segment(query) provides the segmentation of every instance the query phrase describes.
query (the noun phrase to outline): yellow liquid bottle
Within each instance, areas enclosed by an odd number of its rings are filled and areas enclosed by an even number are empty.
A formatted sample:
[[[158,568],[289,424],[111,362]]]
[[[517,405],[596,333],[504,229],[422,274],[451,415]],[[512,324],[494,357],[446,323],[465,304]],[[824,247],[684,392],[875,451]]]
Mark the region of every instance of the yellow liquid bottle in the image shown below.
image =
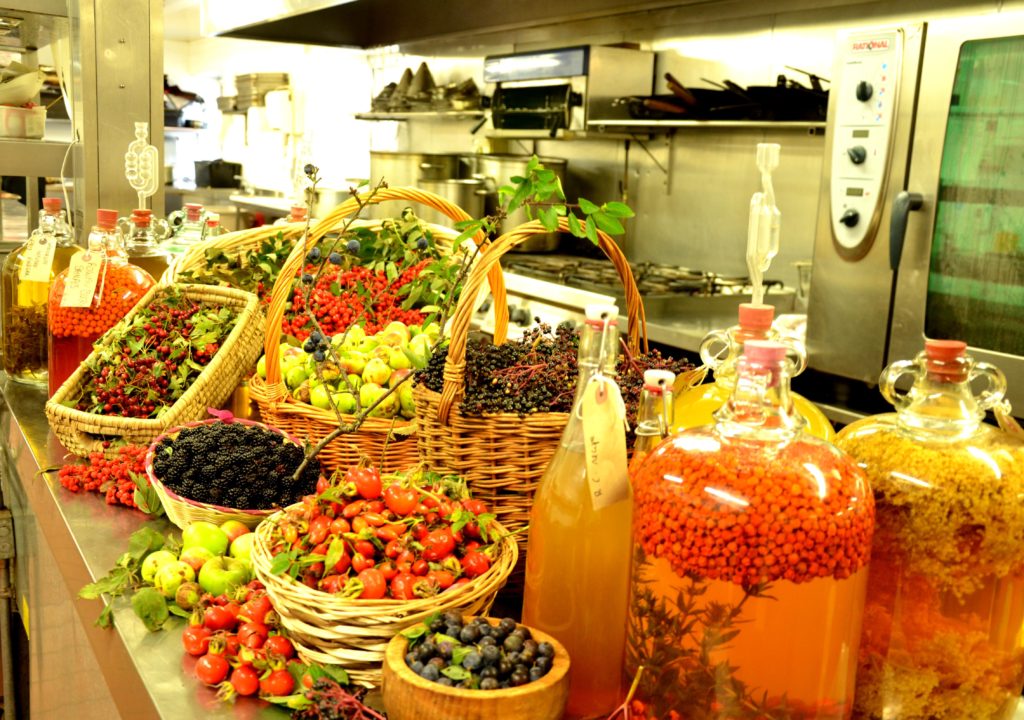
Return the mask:
[[[673,387],[676,377],[670,370],[645,370],[644,375],[644,384],[641,390],[637,416],[636,438],[630,463],[630,476],[636,471],[645,459],[660,443],[668,434],[672,426],[674,412],[673,403]]]
[[[632,497],[595,510],[587,477],[582,420],[574,410],[562,436],[560,445],[540,482],[531,512],[522,622],[551,634],[565,646],[572,659],[569,696],[565,719],[604,718],[623,700],[621,669],[624,656],[631,545]],[[614,377],[618,335],[613,322],[603,329],[602,310],[609,318],[617,318],[617,310],[608,306],[589,306],[588,321],[581,334],[579,364],[580,372],[574,408],[579,407],[587,384],[600,368],[608,378]]]
[[[159,281],[170,265],[171,257],[161,243],[170,233],[165,221],[158,219],[155,223],[152,217],[152,211],[147,209],[133,210],[125,240],[125,248],[130,262],[146,271],[152,278]]]
[[[676,396],[673,429],[679,430],[714,424],[714,413],[727,402],[735,386],[736,364],[744,342],[751,340],[778,340],[778,334],[771,328],[775,309],[769,305],[756,305],[745,303],[739,307],[739,324],[727,330],[710,333],[702,342],[700,351],[703,362],[714,371],[714,381],[686,389]],[[831,442],[835,436],[835,429],[822,411],[807,399],[795,393],[791,393],[794,409],[807,423],[805,430],[812,436]],[[796,374],[802,371],[805,360],[802,349],[791,348],[791,355],[796,355]]]

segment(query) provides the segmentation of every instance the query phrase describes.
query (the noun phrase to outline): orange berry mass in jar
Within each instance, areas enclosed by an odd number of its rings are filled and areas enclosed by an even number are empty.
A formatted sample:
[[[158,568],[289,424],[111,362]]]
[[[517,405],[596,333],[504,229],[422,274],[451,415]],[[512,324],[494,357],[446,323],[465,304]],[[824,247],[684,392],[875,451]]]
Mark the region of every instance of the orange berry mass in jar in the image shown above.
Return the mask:
[[[874,504],[863,473],[851,458],[829,444],[803,433],[788,390],[781,364],[752,384],[741,378],[738,391],[719,417],[719,424],[684,431],[663,442],[634,473],[634,545],[626,671],[631,678],[642,664],[637,696],[640,718],[693,717],[738,720],[848,717],[852,707],[855,669],[874,520]]]

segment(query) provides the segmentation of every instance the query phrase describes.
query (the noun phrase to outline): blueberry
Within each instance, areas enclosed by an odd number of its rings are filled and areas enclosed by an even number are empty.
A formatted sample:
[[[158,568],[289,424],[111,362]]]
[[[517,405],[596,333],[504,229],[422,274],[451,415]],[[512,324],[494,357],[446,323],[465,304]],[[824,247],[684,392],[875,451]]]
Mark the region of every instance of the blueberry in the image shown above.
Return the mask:
[[[410,669],[419,676],[425,667],[423,663],[418,660],[410,664]]]
[[[443,618],[445,622],[448,626],[458,626],[461,628],[463,622],[461,614],[457,611],[453,610],[449,610],[444,613]],[[359,242],[354,240],[350,242]]]
[[[481,654],[476,651],[471,651],[463,658],[462,665],[465,669],[472,671],[479,669],[483,662]]]
[[[499,677],[506,677],[512,673],[513,667],[513,663],[509,662],[508,660],[503,658],[499,662],[497,666],[498,673]]]
[[[326,355],[324,351],[318,348],[313,354],[315,360],[319,363],[325,361]]]
[[[513,674],[519,673],[528,674],[530,669],[529,665],[520,662],[520,663],[516,664],[513,671]]]
[[[311,163],[306,163],[303,169],[305,175],[309,176],[313,176],[317,171],[317,167]]]
[[[520,652],[512,652],[506,653],[505,657],[513,666],[518,665],[521,661]]]
[[[434,656],[435,647],[432,642],[425,642],[416,648],[415,652],[418,660],[425,662]]]
[[[463,643],[472,644],[478,640],[480,636],[480,632],[477,626],[471,625],[463,627],[460,633],[459,638]]]
[[[460,625],[454,625],[448,624],[445,629],[444,634],[454,638],[458,638],[460,634],[462,629]]]
[[[535,682],[540,679],[545,675],[545,671],[541,670],[535,666],[529,670],[529,676],[530,682]]]
[[[414,652],[411,651],[406,653],[405,657],[405,661],[408,666],[412,666],[416,660],[416,656]]]
[[[315,330],[310,333],[309,338],[310,341],[318,345],[323,339],[323,337],[319,331],[315,331]]]
[[[524,626],[519,626],[511,633],[520,637],[524,641],[530,640],[532,636],[529,629]]]
[[[461,689],[474,689],[474,684],[472,679],[465,679],[458,683],[457,687]]]
[[[538,648],[537,651],[540,656],[549,658],[553,658],[555,654],[554,648],[552,644],[546,641],[538,644]]]
[[[481,647],[496,646],[497,643],[494,637],[490,636],[481,637],[478,643]]]
[[[437,681],[441,676],[440,672],[436,665],[432,664],[429,664],[424,667],[420,673],[420,676],[429,681]]]
[[[346,249],[351,253],[354,254],[358,253],[360,249],[360,244],[358,240],[353,238],[348,241],[346,245]]]
[[[522,672],[514,672],[510,678],[510,684],[513,686],[518,686],[526,684],[529,682],[529,674]]]
[[[436,682],[440,685],[447,687],[454,687],[454,682],[449,678],[445,676],[440,676]]]
[[[435,617],[429,626],[429,630],[434,633],[441,632],[445,626],[443,620],[439,617]]]
[[[484,690],[494,690],[499,688],[499,683],[495,678],[491,677],[486,677],[481,679],[479,686],[479,689]]]
[[[439,670],[443,669],[447,667],[448,663],[444,658],[439,656],[435,656],[429,660],[427,664],[436,666]]]
[[[438,644],[438,651],[441,658],[448,659],[450,660],[452,658],[453,650],[453,646],[451,642],[447,641],[443,641]]]
[[[338,265],[342,263],[343,259],[342,255],[337,252],[331,252],[328,259],[331,264]]]
[[[503,645],[504,649],[508,652],[519,652],[523,647],[524,641],[522,637],[514,633],[505,638]]]
[[[539,668],[542,672],[546,672],[551,669],[552,664],[552,660],[550,657],[542,656],[537,658],[534,662],[534,667]]]
[[[306,258],[309,263],[314,263],[321,259],[321,251],[319,247],[313,247],[307,254]]]
[[[306,284],[312,284],[313,280],[313,275],[309,273],[304,273],[302,276],[302,282]]]
[[[421,236],[417,241],[416,244],[417,249],[422,250],[426,249],[428,245],[428,242],[426,238]]]
[[[308,354],[312,354],[316,349],[316,344],[311,341],[312,340],[307,340],[303,346],[303,350]]]
[[[481,645],[480,653],[485,664],[490,665],[496,664],[501,658],[501,652],[495,645],[491,644],[489,645]]]
[[[488,678],[498,678],[498,673],[497,668],[493,666],[485,666],[480,670],[479,675],[481,679]]]

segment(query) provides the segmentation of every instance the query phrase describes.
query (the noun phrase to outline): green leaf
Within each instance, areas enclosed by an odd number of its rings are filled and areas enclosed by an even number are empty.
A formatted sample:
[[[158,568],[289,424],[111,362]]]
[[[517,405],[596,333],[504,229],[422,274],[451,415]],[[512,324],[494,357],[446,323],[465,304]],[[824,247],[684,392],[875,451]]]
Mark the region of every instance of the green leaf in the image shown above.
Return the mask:
[[[603,209],[605,213],[613,217],[620,218],[627,218],[634,217],[635,213],[629,206],[624,203],[615,201],[610,201],[612,202],[605,203]]]
[[[168,606],[170,613],[176,616],[181,617],[185,619],[189,619],[191,617],[192,613],[183,609],[174,603],[170,603]]]
[[[429,626],[425,623],[421,623],[404,630],[400,633],[412,644],[418,639],[429,633]]]
[[[579,198],[578,204],[582,212],[588,216],[601,211],[600,207],[592,202],[583,198]]]
[[[595,222],[591,221],[586,223],[585,230],[585,234],[588,239],[595,245],[599,245],[599,239],[597,234]]]
[[[152,587],[143,587],[134,594],[131,601],[132,607],[135,612],[142,620],[147,629],[152,632],[160,630],[169,617],[169,612],[166,599],[159,591]]]
[[[563,204],[559,204],[552,206],[552,208],[558,216],[562,217],[566,215],[568,211],[566,206]]]
[[[346,670],[343,667],[335,665],[324,665],[320,667],[325,674],[333,679],[341,685],[349,685],[349,677]]]
[[[538,218],[544,226],[549,232],[555,232],[558,228],[558,220],[554,209],[549,207],[550,208],[542,208],[538,210]]]
[[[159,496],[154,488],[151,487],[146,476],[135,473],[130,473],[130,476],[136,488],[133,495],[136,504],[140,510],[147,514],[155,517],[162,515],[164,511]]]
[[[331,542],[328,548],[325,561],[325,565],[327,572],[333,572],[334,565],[341,559],[345,552],[345,542],[340,539],[336,539]]]
[[[447,677],[453,680],[459,681],[468,679],[472,677],[471,672],[457,665],[451,665],[441,670],[441,673]]]
[[[333,282],[330,286],[329,290],[332,295],[336,297],[340,296],[341,292],[341,288],[339,282]]]
[[[291,564],[291,558],[288,553],[282,553],[274,557],[270,567],[270,573],[275,575],[284,573],[288,569]]]
[[[135,560],[139,561],[143,560],[145,556],[163,547],[165,543],[165,539],[163,535],[149,527],[145,526],[135,532],[130,536],[128,552]]]
[[[399,273],[396,264],[390,261],[385,264],[385,272],[388,282],[394,282],[397,278]]]
[[[468,654],[476,649],[475,646],[469,645],[460,645],[453,648],[452,653],[452,664],[454,665],[461,666],[464,659]]]
[[[105,629],[112,627],[113,623],[113,605],[107,604],[95,622],[98,627]]]
[[[598,212],[591,216],[598,227],[606,233],[612,235],[621,234],[625,232],[624,228],[619,220],[602,212]]]
[[[580,238],[585,237],[585,233],[577,216],[573,213],[569,213],[567,216],[569,232],[573,235]]]

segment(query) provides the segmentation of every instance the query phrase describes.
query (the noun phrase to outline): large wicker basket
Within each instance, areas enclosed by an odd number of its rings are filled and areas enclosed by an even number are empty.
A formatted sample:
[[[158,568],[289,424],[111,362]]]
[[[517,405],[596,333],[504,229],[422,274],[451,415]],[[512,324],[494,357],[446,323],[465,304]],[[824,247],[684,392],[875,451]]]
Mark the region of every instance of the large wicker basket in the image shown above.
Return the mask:
[[[497,263],[503,254],[534,235],[548,232],[537,220],[518,227],[495,241],[487,254],[469,276],[458,306],[454,314],[442,392],[437,393],[419,383],[413,392],[419,424],[418,443],[421,458],[430,469],[458,474],[465,478],[474,496],[486,502],[503,525],[514,531],[527,525],[534,492],[557,447],[569,417],[568,413],[494,414],[467,417],[458,407],[464,393],[464,372],[467,335],[473,311],[470,301],[482,286],[486,275]],[[625,291],[628,340],[632,350],[646,350],[646,324],[642,302],[627,261],[613,240],[599,231],[599,245],[617,269]],[[506,305],[494,303],[496,317],[507,311]],[[568,231],[567,221],[560,218],[561,230]],[[505,340],[495,332],[495,343]],[[526,537],[519,535],[525,551]]]
[[[144,419],[88,413],[63,404],[79,394],[88,377],[84,363],[65,381],[44,407],[52,430],[69,452],[81,456],[102,451],[110,457],[117,453],[116,441],[139,445],[148,445],[168,428],[207,417],[207,408],[220,406],[231,394],[259,356],[261,348],[263,318],[256,295],[232,288],[200,285],[176,285],[188,299],[213,305],[230,307],[238,313],[235,325],[213,358],[182,396],[159,419]],[[167,285],[154,285],[122,321],[109,330],[97,342],[97,346],[106,348],[142,308],[147,307]]]
[[[343,665],[353,682],[367,686],[380,686],[382,665],[388,642],[396,633],[437,613],[454,609],[465,615],[485,615],[516,564],[518,557],[518,545],[496,522],[490,528],[501,537],[494,561],[488,571],[464,585],[456,586],[434,597],[411,600],[373,600],[345,598],[310,588],[285,574],[270,574],[272,559],[268,543],[275,524],[282,514],[276,513],[257,526],[251,555],[255,575],[265,586],[280,620],[304,660]]]
[[[285,310],[291,302],[292,280],[304,260],[307,249],[325,235],[327,227],[342,228],[345,219],[361,207],[354,199],[343,204],[316,225],[305,246],[301,243],[296,244],[286,261],[275,284],[267,314],[267,331],[265,337],[266,381],[254,376],[250,382],[250,393],[258,405],[263,419],[306,442],[316,443],[339,428],[338,419],[333,411],[320,409],[292,397],[282,379],[278,352],[280,328]],[[355,465],[367,457],[385,473],[399,470],[417,463],[418,453],[415,438],[417,422],[379,418],[367,418],[356,432],[343,434],[331,441],[318,455],[325,472]],[[367,199],[372,203],[398,199],[421,203],[444,213],[457,222],[470,219],[466,213],[439,196],[413,189],[386,189]],[[451,251],[451,242],[459,233],[439,226],[430,226],[441,247]],[[504,307],[504,285],[500,269],[497,265],[488,276]],[[343,416],[344,422],[352,422],[352,416]],[[367,221],[372,226],[379,221]]]

